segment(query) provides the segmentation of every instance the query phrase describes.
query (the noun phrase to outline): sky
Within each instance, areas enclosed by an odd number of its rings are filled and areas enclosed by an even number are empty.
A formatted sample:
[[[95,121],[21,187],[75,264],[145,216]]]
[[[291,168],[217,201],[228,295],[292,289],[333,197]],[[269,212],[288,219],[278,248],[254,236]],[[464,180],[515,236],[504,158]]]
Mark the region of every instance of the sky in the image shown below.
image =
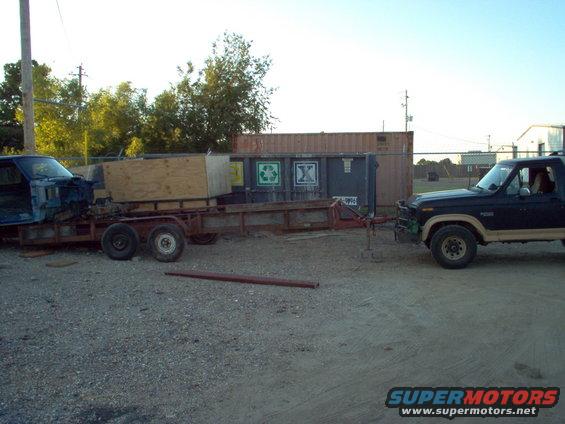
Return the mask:
[[[272,100],[272,113],[278,120],[272,132],[335,132],[380,131],[394,131],[404,130],[403,94],[407,89],[409,98],[410,129],[415,131],[415,152],[486,150],[488,134],[494,149],[512,143],[532,123],[565,123],[565,85],[563,79],[565,67],[565,1],[480,0],[296,1],[210,0],[206,1],[80,0],[30,0],[32,48],[33,59],[50,66],[57,77],[67,77],[82,63],[88,76],[84,80],[90,91],[128,81],[138,88],[145,88],[151,98],[177,80],[177,67],[191,60],[198,68],[210,51],[212,42],[225,31],[237,32],[253,42],[253,54],[268,54],[274,61],[266,83],[277,88]],[[0,5],[3,24],[0,29],[0,65],[20,59],[19,4],[18,0],[3,0]]]

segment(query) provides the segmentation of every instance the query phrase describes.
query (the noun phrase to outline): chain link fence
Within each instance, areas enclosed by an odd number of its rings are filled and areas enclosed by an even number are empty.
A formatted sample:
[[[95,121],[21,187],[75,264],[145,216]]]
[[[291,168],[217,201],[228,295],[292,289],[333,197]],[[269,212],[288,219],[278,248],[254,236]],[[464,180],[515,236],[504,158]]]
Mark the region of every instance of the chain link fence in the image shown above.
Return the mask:
[[[436,191],[467,188],[474,185],[499,161],[516,158],[532,156],[532,152],[515,151],[480,152],[476,151],[468,152],[430,152],[409,154],[405,152],[396,152],[377,153],[377,163],[381,155],[381,162],[387,161],[386,157],[395,156],[403,159],[394,163],[406,169],[401,173],[385,171],[380,174],[380,179],[388,179],[399,178],[408,175],[408,181],[402,181],[403,185],[411,186],[411,192],[415,194]],[[78,174],[85,164],[85,159],[81,157],[60,157],[60,161],[69,168],[78,169]],[[103,162],[130,159],[122,156],[102,156],[98,157],[91,157],[87,160],[89,165],[99,164]],[[172,156],[183,156],[179,154],[152,154],[143,156],[136,159]],[[387,183],[381,180],[380,184]],[[563,150],[558,153],[563,155]]]

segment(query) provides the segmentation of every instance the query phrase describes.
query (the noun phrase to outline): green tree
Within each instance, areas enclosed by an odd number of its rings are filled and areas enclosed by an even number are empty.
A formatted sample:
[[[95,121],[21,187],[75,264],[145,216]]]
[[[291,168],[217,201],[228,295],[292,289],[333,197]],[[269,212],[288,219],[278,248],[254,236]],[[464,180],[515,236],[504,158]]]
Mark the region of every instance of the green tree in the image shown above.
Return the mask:
[[[269,127],[274,119],[269,112],[270,102],[274,89],[265,85],[265,78],[271,66],[271,59],[267,56],[256,57],[251,54],[252,43],[246,40],[239,34],[226,33],[212,45],[212,54],[206,59],[204,67],[195,78],[193,66],[189,63],[186,69],[179,69],[181,80],[174,86],[179,105],[179,120],[181,143],[189,146],[189,150],[202,152],[211,149],[218,151],[230,151],[233,138],[244,132],[260,132]]]
[[[144,125],[147,108],[146,90],[135,89],[130,82],[122,82],[114,89],[103,89],[92,94],[89,98],[86,106],[85,115],[87,134],[89,144],[88,149],[91,156],[114,155],[125,152],[133,141],[140,136]],[[136,146],[132,151],[141,152],[139,142],[135,140]]]
[[[21,75],[21,66],[20,61],[12,63],[8,63],[4,65],[4,78],[0,85],[0,151],[9,152],[14,152],[23,149],[23,128],[17,118],[17,111],[21,105],[21,91],[20,87]],[[48,79],[51,71],[47,65],[38,63],[34,60],[32,64],[34,84],[41,85]]]
[[[183,138],[181,128],[179,103],[177,93],[174,87],[156,96],[152,104],[148,107],[146,120],[142,130],[142,151],[148,153],[171,152],[186,152],[190,150],[187,139]]]

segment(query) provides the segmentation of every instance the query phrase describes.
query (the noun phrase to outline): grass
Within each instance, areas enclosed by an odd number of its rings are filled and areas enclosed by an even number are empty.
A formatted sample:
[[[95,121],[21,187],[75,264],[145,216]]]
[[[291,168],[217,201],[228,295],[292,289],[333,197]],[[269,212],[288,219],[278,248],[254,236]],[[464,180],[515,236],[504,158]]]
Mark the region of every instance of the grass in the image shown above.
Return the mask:
[[[469,185],[469,178],[440,178],[440,181],[431,182],[424,179],[413,179],[413,193],[424,193],[428,192],[456,189],[467,188]],[[478,180],[477,178],[471,178],[471,185],[476,184]]]

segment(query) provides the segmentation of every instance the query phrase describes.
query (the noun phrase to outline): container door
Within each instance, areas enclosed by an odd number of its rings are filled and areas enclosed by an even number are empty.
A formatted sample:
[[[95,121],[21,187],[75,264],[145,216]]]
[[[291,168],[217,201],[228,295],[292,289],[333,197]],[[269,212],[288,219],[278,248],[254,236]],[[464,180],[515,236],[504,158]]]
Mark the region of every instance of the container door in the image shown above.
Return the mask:
[[[340,200],[352,207],[362,209],[367,207],[366,176],[367,167],[365,157],[345,157],[329,158],[327,159],[328,166],[328,192],[329,196]]]

